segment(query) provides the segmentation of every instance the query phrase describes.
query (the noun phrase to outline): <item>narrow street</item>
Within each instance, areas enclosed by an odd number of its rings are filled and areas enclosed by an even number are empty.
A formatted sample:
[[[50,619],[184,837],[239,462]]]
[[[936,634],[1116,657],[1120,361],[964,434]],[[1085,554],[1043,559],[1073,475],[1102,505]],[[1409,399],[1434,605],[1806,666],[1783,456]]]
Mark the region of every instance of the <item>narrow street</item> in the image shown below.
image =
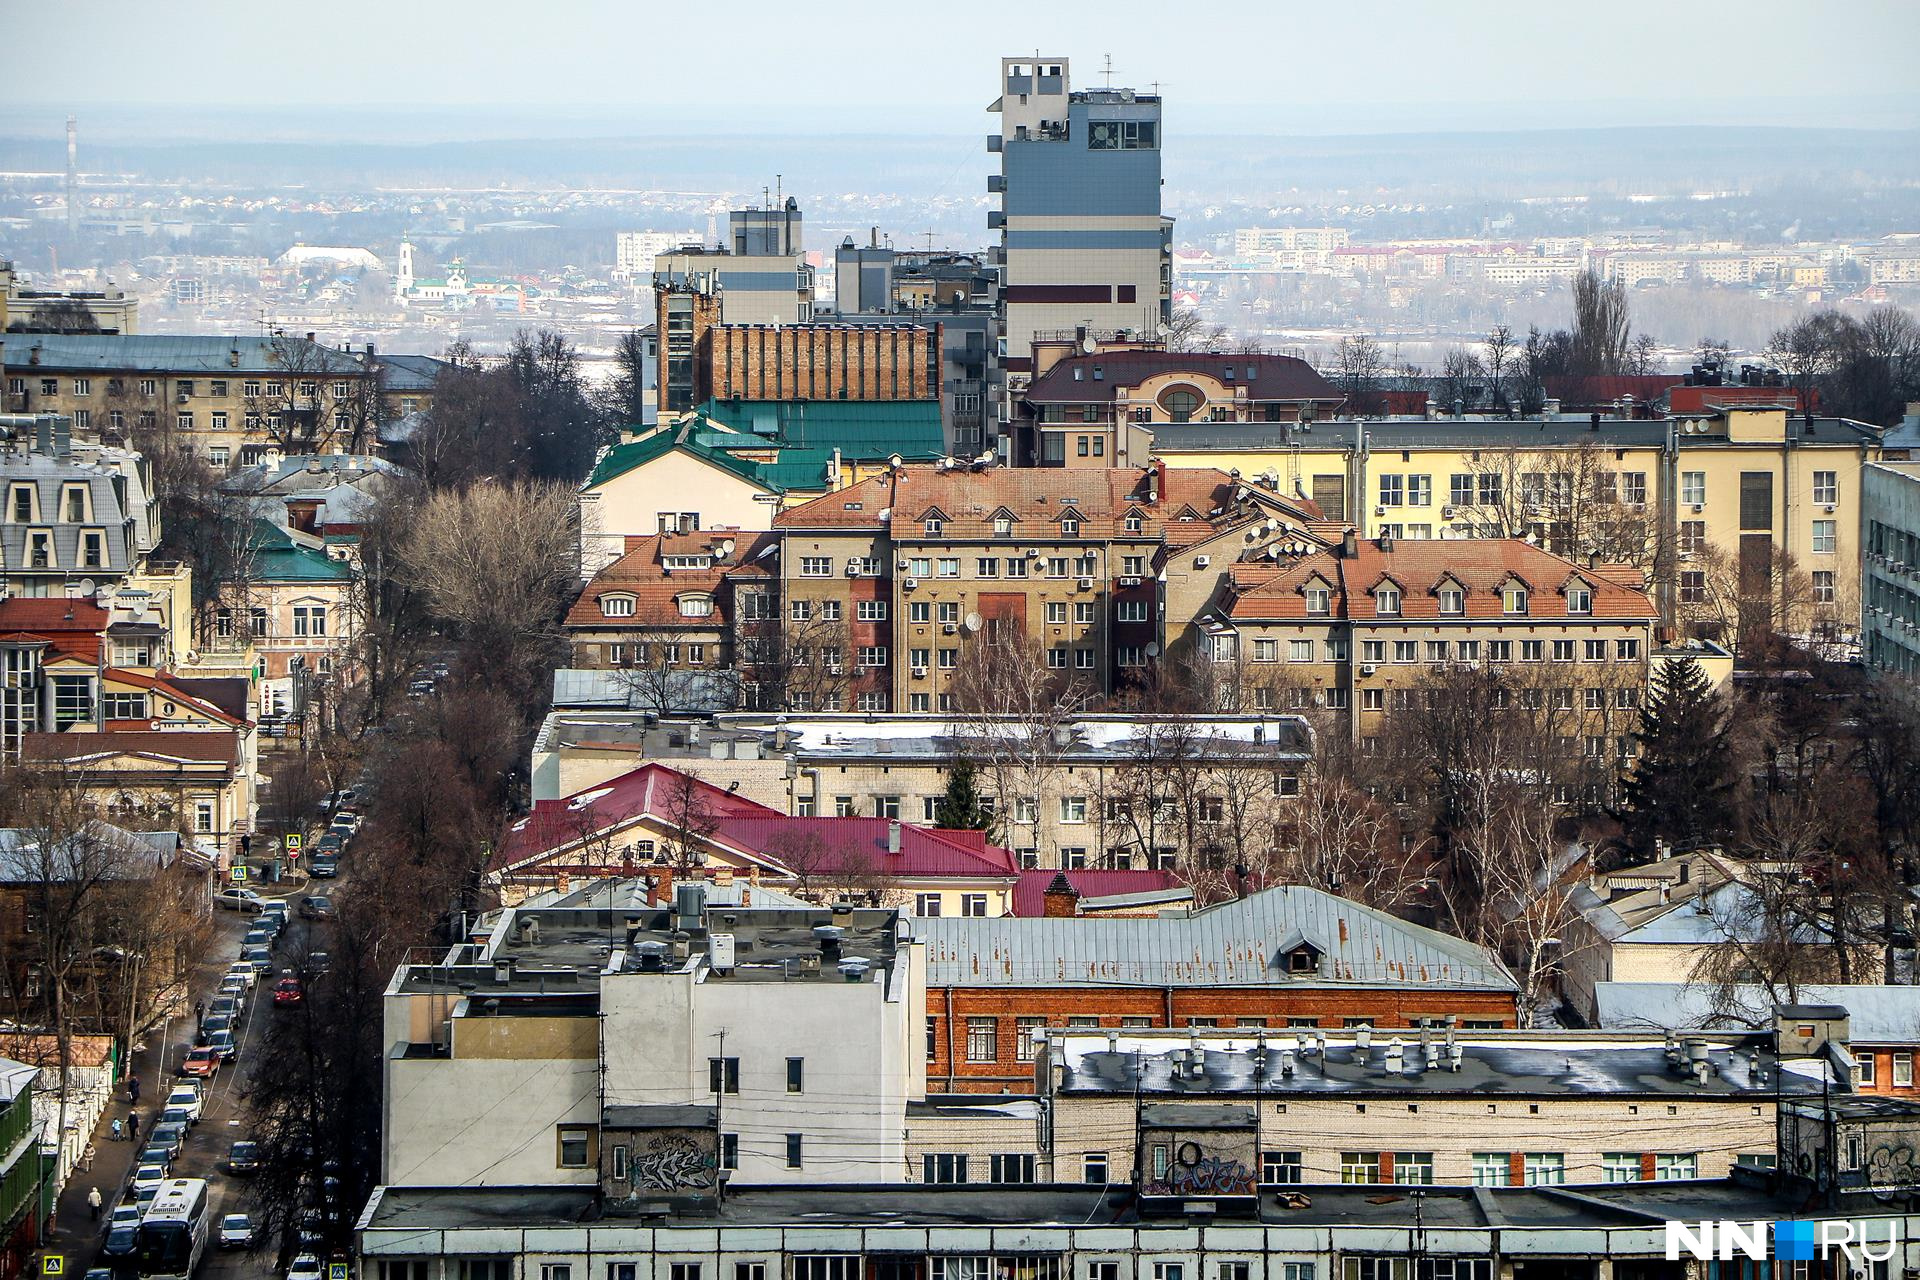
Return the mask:
[[[270,989],[280,969],[291,968],[311,949],[325,949],[324,923],[302,920],[297,913],[298,900],[310,892],[334,894],[346,883],[344,875],[336,880],[254,885],[264,898],[283,897],[291,907],[289,923],[274,946],[275,970],[260,977],[245,1002],[237,1033],[237,1054],[211,1082],[204,1096],[202,1114],[171,1170],[173,1176],[207,1178],[210,1185],[210,1243],[198,1275],[213,1277],[257,1277],[275,1274],[276,1241],[263,1240],[255,1251],[220,1251],[216,1246],[219,1220],[225,1213],[251,1211],[245,1175],[229,1174],[226,1163],[231,1142],[252,1137],[242,1096],[276,1018]],[[78,1279],[94,1262],[104,1239],[104,1220],[125,1196],[134,1158],[143,1143],[112,1140],[112,1122],[138,1111],[142,1136],[150,1130],[178,1077],[176,1069],[194,1039],[196,1028],[190,1000],[187,1012],[153,1027],[132,1064],[141,1085],[139,1105],[130,1109],[123,1082],[94,1135],[95,1155],[91,1168],[76,1170],[58,1200],[54,1227],[43,1252],[64,1257],[66,1275]],[[216,908],[210,940],[190,982],[192,1000],[210,1000],[239,953],[241,941],[257,916]],[[99,1186],[103,1201],[102,1222],[93,1222],[86,1202],[89,1189]]]

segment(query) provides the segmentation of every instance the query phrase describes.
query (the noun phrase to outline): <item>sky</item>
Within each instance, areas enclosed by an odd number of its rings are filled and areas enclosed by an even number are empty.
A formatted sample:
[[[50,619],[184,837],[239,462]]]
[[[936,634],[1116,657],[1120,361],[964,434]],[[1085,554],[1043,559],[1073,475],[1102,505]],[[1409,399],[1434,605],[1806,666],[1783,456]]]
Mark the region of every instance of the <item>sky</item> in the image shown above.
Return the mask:
[[[1099,85],[1109,56],[1115,84],[1161,87],[1172,122],[1197,132],[1326,133],[1709,124],[1920,128],[1920,0],[1745,0],[1707,5],[1693,0],[1312,0],[1123,0],[1045,5],[984,0],[948,5],[739,0],[716,6],[631,0],[334,0],[302,5],[220,0],[0,0],[0,26],[11,49],[0,125],[74,112],[125,131],[163,132],[179,119],[226,120],[231,128],[351,136],[379,126],[397,140],[538,134],[641,135],[663,128],[802,132],[861,127],[873,132],[986,131],[999,56],[1035,53],[1070,58],[1075,86]]]

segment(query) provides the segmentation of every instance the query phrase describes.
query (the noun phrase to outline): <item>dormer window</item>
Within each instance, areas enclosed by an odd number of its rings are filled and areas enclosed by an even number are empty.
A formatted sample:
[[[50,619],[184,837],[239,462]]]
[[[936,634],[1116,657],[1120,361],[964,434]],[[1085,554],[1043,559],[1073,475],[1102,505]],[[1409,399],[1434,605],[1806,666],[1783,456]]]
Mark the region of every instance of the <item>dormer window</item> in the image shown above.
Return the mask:
[[[1508,615],[1524,615],[1528,612],[1529,592],[1524,584],[1511,580],[1502,587],[1503,612]]]
[[[1136,511],[1129,511],[1124,517],[1124,532],[1133,533],[1143,532],[1143,517]]]
[[[1318,972],[1318,957],[1311,947],[1302,946],[1286,954],[1287,967],[1289,974],[1308,975]]]
[[[936,537],[942,534],[944,527],[944,522],[942,518],[937,516],[927,516],[924,521],[923,527],[925,536]]]
[[[7,510],[9,520],[14,523],[31,523],[35,517],[35,486],[30,483],[15,483],[10,487]]]
[[[27,560],[29,568],[44,569],[53,567],[52,560],[53,541],[51,531],[31,531],[28,536]]]
[[[105,533],[99,530],[84,530],[80,542],[81,568],[107,568]]]
[[[1376,612],[1381,615],[1398,616],[1402,610],[1402,592],[1396,584],[1384,583],[1375,589]]]
[[[1438,610],[1441,615],[1456,617],[1464,615],[1465,609],[1465,591],[1457,583],[1449,582],[1442,585],[1437,592]]]
[[[701,594],[697,595],[685,595],[678,597],[676,602],[681,616],[690,618],[711,616],[713,609],[713,600],[710,595]]]
[[[69,483],[62,488],[62,518],[64,522],[78,524],[87,521],[87,486],[83,483]]]
[[[1080,520],[1074,515],[1062,516],[1060,523],[1060,529],[1062,537],[1073,537],[1078,535],[1080,527]]]
[[[1323,617],[1331,614],[1331,588],[1325,583],[1317,580],[1307,584],[1304,591],[1307,612],[1310,616]]]
[[[605,595],[600,600],[603,615],[609,617],[630,617],[634,615],[636,606],[636,598],[630,595]]]
[[[1012,519],[1005,515],[995,516],[993,523],[993,533],[999,537],[1011,536],[1013,523]]]
[[[1575,580],[1568,587],[1566,593],[1567,611],[1569,615],[1591,615],[1593,603],[1591,587],[1583,581]]]

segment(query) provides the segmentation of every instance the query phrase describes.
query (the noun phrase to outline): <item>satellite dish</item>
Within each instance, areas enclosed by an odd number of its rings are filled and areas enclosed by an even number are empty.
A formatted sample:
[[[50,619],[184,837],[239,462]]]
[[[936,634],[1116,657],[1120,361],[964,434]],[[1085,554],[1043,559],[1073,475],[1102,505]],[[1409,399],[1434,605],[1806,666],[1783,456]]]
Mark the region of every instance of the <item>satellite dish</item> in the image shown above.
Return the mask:
[[[1091,355],[1096,353],[1098,347],[1097,342],[1093,335],[1089,333],[1081,339],[1080,348],[1083,354]]]
[[[969,612],[963,622],[964,629],[970,633],[978,632],[984,623],[981,617],[977,612]]]
[[[98,590],[98,585],[93,578],[83,578],[79,583],[79,591],[82,596],[95,596]]]
[[[1160,647],[1157,642],[1149,642],[1146,647],[1145,651],[1148,657],[1157,657],[1160,651]]]

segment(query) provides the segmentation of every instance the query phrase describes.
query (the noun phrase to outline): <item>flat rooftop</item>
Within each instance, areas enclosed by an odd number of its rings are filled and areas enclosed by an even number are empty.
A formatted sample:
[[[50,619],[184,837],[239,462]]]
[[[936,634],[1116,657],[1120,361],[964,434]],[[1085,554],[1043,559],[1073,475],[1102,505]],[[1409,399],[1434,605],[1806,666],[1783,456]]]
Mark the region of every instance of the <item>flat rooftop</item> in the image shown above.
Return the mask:
[[[663,1198],[658,1216],[599,1220],[592,1188],[380,1188],[363,1214],[358,1228],[364,1232],[458,1231],[560,1226],[762,1227],[791,1225],[809,1228],[941,1225],[1099,1227],[1121,1225],[1191,1228],[1195,1220],[1178,1211],[1148,1211],[1124,1188],[1093,1188],[1073,1184],[1034,1186],[832,1186],[731,1188],[719,1209],[681,1211]],[[1421,1187],[1416,1196],[1398,1187],[1323,1185],[1289,1187],[1306,1203],[1261,1194],[1256,1219],[1264,1225],[1328,1228],[1409,1228],[1418,1218],[1429,1229],[1633,1229],[1658,1233],[1667,1219],[1769,1220],[1802,1215],[1804,1199],[1775,1194],[1740,1179],[1720,1179],[1556,1187]]]
[[[1355,1033],[1269,1032],[1262,1040],[1252,1033],[1198,1037],[1049,1030],[1044,1033],[1050,1059],[1062,1067],[1062,1095],[1248,1096],[1386,1095],[1648,1096],[1698,1098],[1820,1095],[1819,1060],[1798,1059],[1783,1070],[1764,1035],[1726,1034],[1690,1037],[1671,1048],[1663,1036],[1603,1033],[1479,1032],[1455,1035],[1451,1053],[1443,1033],[1433,1033],[1424,1051],[1418,1034],[1373,1032],[1364,1048]],[[1691,1069],[1696,1060],[1707,1064],[1704,1080]]]
[[[403,994],[458,993],[482,1003],[468,1014],[540,1013],[526,998],[597,992],[600,983],[612,976],[704,972],[706,982],[852,982],[891,971],[897,947],[898,912],[882,909],[835,910],[825,907],[712,905],[690,919],[669,908],[628,903],[606,907],[607,897],[621,898],[617,887],[586,894],[593,905],[552,905],[511,909],[499,914],[487,941],[450,950],[444,963],[407,965],[396,978],[395,992]],[[548,1000],[548,1009],[558,1015],[565,1008]]]

